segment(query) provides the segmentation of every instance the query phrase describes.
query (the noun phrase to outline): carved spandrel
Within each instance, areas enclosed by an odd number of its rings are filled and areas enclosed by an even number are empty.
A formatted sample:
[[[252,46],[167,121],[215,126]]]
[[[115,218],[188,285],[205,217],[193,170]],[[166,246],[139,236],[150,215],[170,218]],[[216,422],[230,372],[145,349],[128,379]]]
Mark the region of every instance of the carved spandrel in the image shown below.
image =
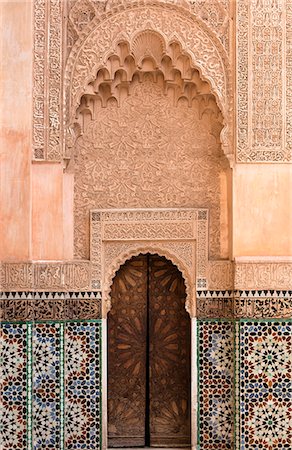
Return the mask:
[[[94,113],[92,117],[99,117],[88,122],[84,134],[78,139],[75,157],[75,253],[78,258],[87,258],[89,254],[89,224],[88,215],[90,209],[117,208],[158,208],[162,205],[166,208],[180,207],[185,208],[192,208],[197,206],[210,208],[210,255],[220,254],[220,177],[226,170],[225,162],[220,157],[219,127],[214,138],[212,120],[205,116],[201,119],[196,107],[191,108],[187,106],[173,107],[171,98],[165,96],[160,82],[155,83],[151,77],[143,82],[132,86],[133,90],[131,96],[127,97],[120,107],[103,108],[102,115]],[[211,104],[215,107],[214,114],[219,114],[211,98]],[[220,123],[219,115],[214,122]],[[204,233],[204,227],[200,227],[200,232]],[[197,127],[202,131],[198,136]],[[139,239],[148,237],[141,235]],[[191,234],[187,231],[186,238]],[[166,166],[165,161],[171,161]],[[206,155],[206,148],[210,149]]]

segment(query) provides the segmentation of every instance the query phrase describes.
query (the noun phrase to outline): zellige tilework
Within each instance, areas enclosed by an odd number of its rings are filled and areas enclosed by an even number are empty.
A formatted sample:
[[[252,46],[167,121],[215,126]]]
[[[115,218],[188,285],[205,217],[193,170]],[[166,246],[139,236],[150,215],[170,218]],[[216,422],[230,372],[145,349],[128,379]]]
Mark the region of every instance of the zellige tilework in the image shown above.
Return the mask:
[[[199,439],[200,449],[205,450],[225,450],[233,448],[233,403],[234,399],[233,384],[233,380],[234,372],[233,368],[234,340],[234,327],[232,322],[218,321],[201,321],[198,325],[198,373],[199,395]]]
[[[239,373],[240,381],[239,385],[240,393],[240,440],[240,450],[258,449],[269,450],[291,450],[292,446],[292,335],[292,321],[264,321],[254,322],[250,321],[240,323],[240,358]]]
[[[44,323],[34,325],[33,332],[33,433],[34,450],[43,450],[56,449],[60,448],[60,349],[60,324]]]
[[[0,330],[0,386],[1,390],[0,409],[0,446],[1,450],[26,450],[27,434],[27,367],[26,350],[27,328],[25,324],[2,324]]]
[[[101,398],[100,393],[100,331],[98,323],[93,323],[75,322],[77,323],[67,323],[65,333],[65,353],[66,357],[65,374],[66,389],[65,404],[65,436],[66,450],[75,450],[79,449],[94,450],[99,448],[100,442],[100,402]]]

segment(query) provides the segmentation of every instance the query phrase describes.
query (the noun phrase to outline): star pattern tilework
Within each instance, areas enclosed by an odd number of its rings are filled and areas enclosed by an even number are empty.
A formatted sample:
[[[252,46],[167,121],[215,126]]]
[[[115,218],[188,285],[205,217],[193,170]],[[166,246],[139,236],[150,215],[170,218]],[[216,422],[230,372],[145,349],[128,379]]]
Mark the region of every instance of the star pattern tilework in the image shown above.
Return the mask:
[[[60,419],[60,363],[60,324],[46,323],[42,323],[34,325],[32,342],[33,354],[33,432],[34,450],[47,450],[60,448]]]
[[[0,450],[53,450],[98,449],[100,445],[101,410],[100,405],[100,331],[101,325],[99,321],[83,322],[57,322],[12,324],[2,323],[0,329],[0,387],[1,391],[0,406]]]
[[[232,322],[224,321],[200,321],[198,325],[198,343],[199,347],[198,368],[199,402],[199,441],[200,449],[205,450],[227,450],[233,448],[233,416],[234,406],[233,402],[234,396],[233,384],[234,370],[233,353],[234,355],[234,327]]]
[[[65,414],[66,419],[65,426],[65,446],[66,450],[75,450],[79,449],[94,450],[98,449],[100,445],[100,355],[100,330],[96,323],[81,323],[67,324],[65,332],[65,348],[66,360],[65,369],[66,391]]]
[[[25,324],[1,324],[0,331],[0,387],[1,391],[0,410],[0,448],[3,450],[19,450],[26,449],[27,435],[27,371],[26,348],[27,328]]]
[[[240,391],[240,450],[250,450],[287,450],[292,448],[292,363],[292,321],[265,321],[253,322],[243,321],[240,325],[239,337],[240,347],[239,375],[240,379],[239,387]]]

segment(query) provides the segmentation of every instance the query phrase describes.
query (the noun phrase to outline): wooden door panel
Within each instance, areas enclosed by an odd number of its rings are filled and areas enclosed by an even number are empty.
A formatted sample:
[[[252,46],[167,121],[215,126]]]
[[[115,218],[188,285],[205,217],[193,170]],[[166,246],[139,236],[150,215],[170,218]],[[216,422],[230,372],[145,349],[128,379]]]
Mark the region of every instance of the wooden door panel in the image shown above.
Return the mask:
[[[170,261],[155,255],[150,255],[149,285],[149,324],[150,352],[149,356],[150,364],[149,384],[150,402],[149,408],[150,416],[150,445],[160,447],[190,446],[190,320],[185,308],[185,287],[181,273],[177,269]]]
[[[140,256],[129,261],[121,267],[114,280],[111,293],[112,307],[108,317],[108,431],[109,447],[132,447],[145,445],[146,375],[147,313],[147,256]]]

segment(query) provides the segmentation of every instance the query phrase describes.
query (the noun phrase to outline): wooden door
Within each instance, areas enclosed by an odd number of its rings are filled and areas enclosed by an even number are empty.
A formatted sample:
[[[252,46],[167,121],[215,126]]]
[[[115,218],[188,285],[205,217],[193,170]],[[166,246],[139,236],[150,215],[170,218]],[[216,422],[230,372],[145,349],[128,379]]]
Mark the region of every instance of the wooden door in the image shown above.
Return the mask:
[[[132,447],[145,445],[146,397],[146,382],[147,324],[147,275],[148,271],[147,260],[146,256],[139,256],[129,261],[121,267],[113,283],[111,293],[112,307],[108,317],[108,441],[110,447]]]
[[[157,255],[141,255],[132,259],[121,267],[114,280],[111,293],[112,301],[112,308],[108,318],[108,431],[109,447],[136,447],[140,446],[173,447],[190,446],[190,320],[184,308],[185,298],[185,288],[181,274],[171,262]]]
[[[171,447],[190,446],[190,319],[185,309],[185,287],[182,275],[174,265],[169,261],[156,255],[150,255],[149,295],[149,321],[150,353],[149,357],[150,367],[149,385],[150,403],[149,409],[150,427],[150,445],[158,447]]]

